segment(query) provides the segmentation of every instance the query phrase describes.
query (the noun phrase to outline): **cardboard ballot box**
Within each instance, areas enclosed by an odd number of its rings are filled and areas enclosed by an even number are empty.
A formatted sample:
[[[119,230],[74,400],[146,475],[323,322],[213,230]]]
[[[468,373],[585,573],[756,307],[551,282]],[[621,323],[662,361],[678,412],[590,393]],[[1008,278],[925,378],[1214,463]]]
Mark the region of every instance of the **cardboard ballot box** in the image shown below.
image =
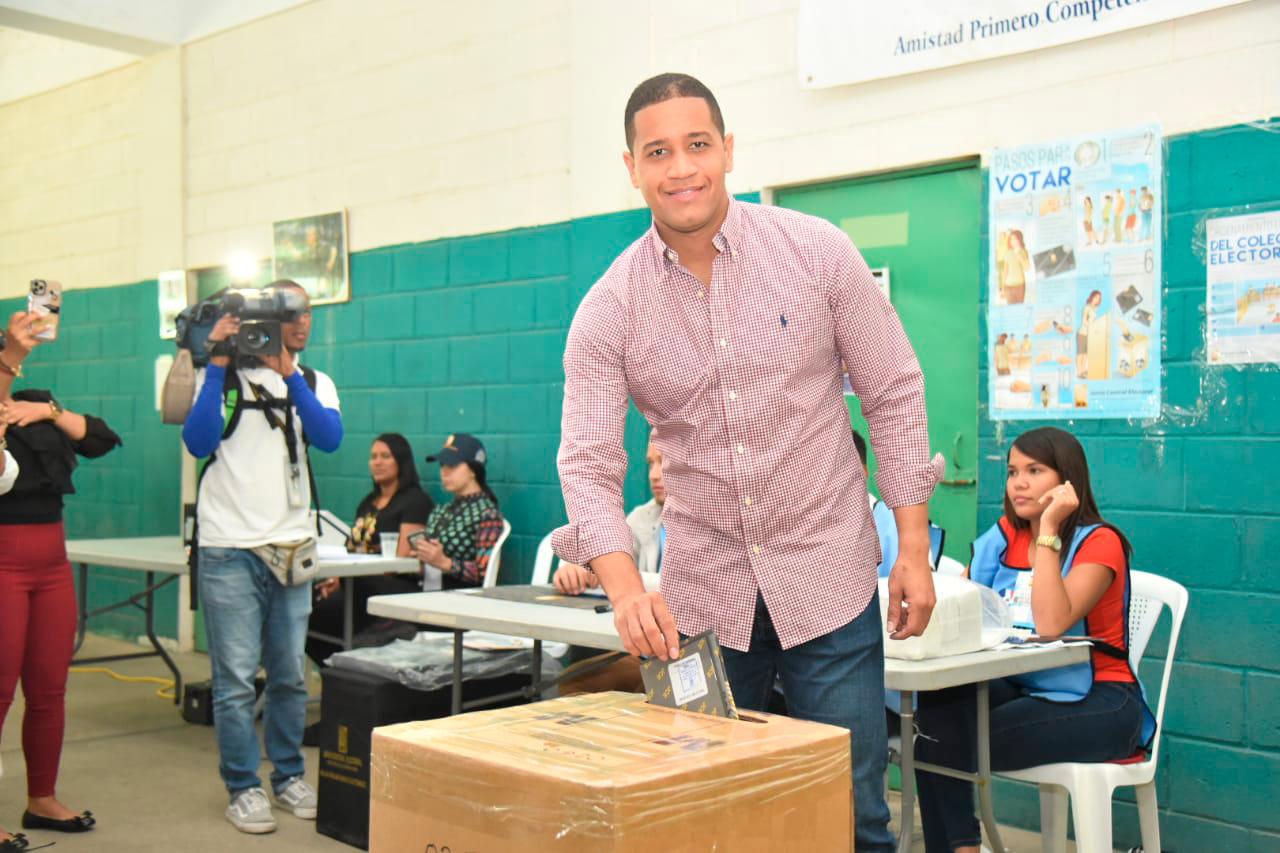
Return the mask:
[[[371,772],[370,853],[420,853],[429,849],[490,853],[545,850],[570,853],[598,853],[790,850],[847,852],[851,845],[850,733],[840,728],[759,713],[735,720],[651,706],[635,694],[603,693],[574,696],[530,705],[379,728],[374,731]]]

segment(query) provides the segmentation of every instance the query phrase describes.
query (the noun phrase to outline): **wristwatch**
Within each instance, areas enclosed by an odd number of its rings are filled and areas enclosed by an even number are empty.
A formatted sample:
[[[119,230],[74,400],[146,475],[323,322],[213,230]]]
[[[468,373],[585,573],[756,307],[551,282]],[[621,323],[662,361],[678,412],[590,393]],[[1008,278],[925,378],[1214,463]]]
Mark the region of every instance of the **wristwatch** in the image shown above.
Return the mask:
[[[10,365],[2,358],[0,358],[0,368],[15,378],[21,378],[23,373],[21,362],[15,366]]]
[[[1048,547],[1054,551],[1060,553],[1062,548],[1062,541],[1060,537],[1056,535],[1051,536],[1047,535],[1043,535],[1036,538],[1035,543],[1038,546]]]
[[[66,411],[54,400],[50,399],[49,404],[51,411],[51,421],[57,421],[59,417]]]

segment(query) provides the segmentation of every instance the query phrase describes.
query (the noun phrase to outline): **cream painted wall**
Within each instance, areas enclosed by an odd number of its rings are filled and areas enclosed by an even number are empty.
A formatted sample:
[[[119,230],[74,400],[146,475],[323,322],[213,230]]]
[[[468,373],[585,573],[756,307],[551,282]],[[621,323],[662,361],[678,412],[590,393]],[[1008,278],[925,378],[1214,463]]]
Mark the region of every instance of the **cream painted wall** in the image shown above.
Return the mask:
[[[318,0],[63,89],[0,107],[0,297],[20,293],[31,276],[60,277],[72,288],[148,279],[164,268],[214,266],[238,249],[269,258],[271,221],[346,207],[352,249],[506,229],[639,206],[621,163],[621,111],[632,86],[653,72],[684,69],[701,77],[717,92],[738,145],[733,191],[759,190],[990,152],[993,147],[1157,120],[1171,133],[1280,115],[1280,2],[1265,0],[1049,50],[849,87],[807,93],[795,84],[794,26],[798,0],[745,0],[696,6],[667,0],[641,7],[608,0],[483,0],[461,4],[382,0]]]

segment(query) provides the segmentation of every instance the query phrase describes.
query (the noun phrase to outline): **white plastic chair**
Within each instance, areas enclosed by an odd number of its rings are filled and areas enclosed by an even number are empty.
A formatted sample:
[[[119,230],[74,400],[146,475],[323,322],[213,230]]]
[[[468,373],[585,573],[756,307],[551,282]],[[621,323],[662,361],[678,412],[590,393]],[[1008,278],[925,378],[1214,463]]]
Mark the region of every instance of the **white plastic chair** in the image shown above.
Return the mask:
[[[940,556],[936,570],[940,574],[961,577],[965,575],[965,566],[958,561],[947,556]]]
[[[551,536],[549,532],[541,541],[536,552],[530,583],[534,585],[550,584],[556,558],[551,543]]]
[[[499,574],[503,546],[511,533],[512,528],[510,522],[503,518],[503,530],[495,544],[485,575],[483,583],[483,588],[490,588],[496,586]]]
[[[1048,853],[1063,853],[1066,849],[1066,824],[1069,794],[1078,853],[1112,853],[1112,795],[1117,786],[1134,786],[1136,790],[1143,850],[1161,851],[1160,843],[1155,778],[1163,717],[1174,656],[1189,597],[1187,590],[1179,583],[1151,573],[1132,571],[1131,576],[1131,595],[1129,624],[1130,664],[1135,672],[1164,605],[1170,609],[1172,623],[1155,713],[1157,729],[1149,759],[1135,763],[1056,763],[1015,771],[1001,772],[1001,776],[1038,784],[1040,789],[1042,846]]]

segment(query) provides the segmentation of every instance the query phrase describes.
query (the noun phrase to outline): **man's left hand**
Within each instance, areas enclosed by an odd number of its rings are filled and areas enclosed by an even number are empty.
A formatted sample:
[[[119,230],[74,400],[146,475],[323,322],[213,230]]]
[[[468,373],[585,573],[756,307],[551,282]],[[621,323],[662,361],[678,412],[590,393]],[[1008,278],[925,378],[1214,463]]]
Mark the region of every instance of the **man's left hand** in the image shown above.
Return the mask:
[[[886,616],[886,628],[890,633],[890,639],[899,640],[921,635],[927,627],[936,602],[931,569],[926,559],[907,560],[900,554],[891,571],[888,579],[889,601]]]
[[[282,348],[281,352],[270,355],[265,355],[258,356],[265,366],[273,370],[286,379],[295,372],[296,367],[293,355],[287,350]]]

